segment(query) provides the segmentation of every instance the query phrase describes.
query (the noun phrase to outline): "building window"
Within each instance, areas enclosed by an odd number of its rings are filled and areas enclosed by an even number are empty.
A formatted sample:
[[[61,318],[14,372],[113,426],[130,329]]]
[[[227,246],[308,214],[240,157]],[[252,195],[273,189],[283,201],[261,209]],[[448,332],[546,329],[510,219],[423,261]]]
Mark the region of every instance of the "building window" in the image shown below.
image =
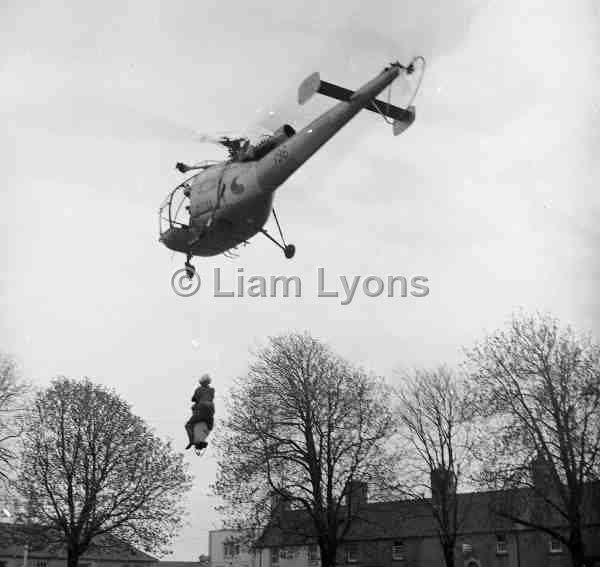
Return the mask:
[[[35,562],[35,567],[47,567],[47,562],[42,560]]]
[[[272,548],[271,550],[270,557],[270,561],[271,567],[278,567],[280,563],[279,562],[280,557],[279,548]]]
[[[224,543],[223,544],[223,554],[225,558],[229,558],[237,556],[239,553],[239,544],[234,542],[226,542]]]
[[[550,553],[562,553],[562,543],[558,538],[552,537],[550,539],[550,545],[549,549]]]
[[[393,542],[392,551],[392,560],[405,560],[405,546],[404,541],[398,540]]]
[[[310,544],[308,547],[308,560],[312,562],[315,562],[319,560],[319,550],[317,545],[315,544]]]
[[[506,555],[508,552],[506,535],[504,534],[497,534],[496,537],[496,554],[501,555]]]
[[[353,562],[358,562],[358,544],[355,542],[348,542],[346,545],[346,560],[348,563]]]

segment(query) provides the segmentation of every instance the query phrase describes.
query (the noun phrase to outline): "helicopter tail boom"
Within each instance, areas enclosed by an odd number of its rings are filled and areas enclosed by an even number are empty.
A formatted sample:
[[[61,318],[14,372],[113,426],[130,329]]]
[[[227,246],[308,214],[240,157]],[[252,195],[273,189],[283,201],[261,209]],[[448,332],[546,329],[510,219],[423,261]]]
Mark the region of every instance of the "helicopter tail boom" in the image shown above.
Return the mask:
[[[324,113],[260,160],[256,165],[257,180],[261,188],[266,191],[273,191],[282,183],[347,123],[364,108],[372,110],[371,106],[381,92],[396,79],[404,67],[398,64],[392,64],[370,81],[354,92],[332,85],[331,91],[343,98],[337,105]],[[318,74],[313,74],[301,84],[299,91],[299,101],[307,100],[322,86]],[[414,118],[414,110],[409,109],[401,114],[395,114],[403,120],[393,119],[401,125],[394,130],[408,127]],[[380,104],[385,108],[386,102]],[[349,99],[346,93],[350,93]],[[337,96],[333,97],[340,100]]]

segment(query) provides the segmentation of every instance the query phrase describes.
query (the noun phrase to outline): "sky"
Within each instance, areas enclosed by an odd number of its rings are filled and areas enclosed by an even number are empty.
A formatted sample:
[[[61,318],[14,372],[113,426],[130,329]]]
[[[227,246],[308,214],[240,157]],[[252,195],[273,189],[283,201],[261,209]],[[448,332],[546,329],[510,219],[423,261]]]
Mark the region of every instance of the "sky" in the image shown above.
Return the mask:
[[[40,387],[56,376],[87,377],[116,389],[161,436],[173,438],[183,450],[191,394],[201,373],[211,372],[217,392],[217,420],[233,378],[244,375],[253,353],[270,336],[293,330],[308,331],[356,364],[396,382],[399,368],[459,363],[463,349],[504,324],[516,309],[548,311],[578,329],[600,335],[600,243],[599,76],[600,13],[594,1],[415,0],[278,3],[257,0],[246,4],[215,2],[1,2],[0,7],[0,179],[2,190],[0,309],[0,347],[16,356],[26,377]],[[417,121],[398,138],[378,115],[362,112],[278,190],[275,203],[287,237],[298,249],[291,262],[260,234],[232,261],[221,256],[194,261],[204,284],[196,295],[186,298],[173,294],[169,279],[184,261],[158,243],[157,211],[167,192],[183,180],[174,163],[224,158],[221,149],[193,139],[203,133],[264,131],[290,121],[300,127],[334,103],[317,96],[300,109],[293,98],[301,79],[316,70],[328,81],[356,89],[395,59],[407,64],[416,54],[426,57],[427,69],[416,99]],[[191,560],[208,551],[208,530],[222,526],[209,488],[217,468],[209,448],[205,456],[186,455],[195,478],[187,523],[166,560]],[[225,289],[235,289],[237,276],[298,275],[302,282],[302,297],[213,297],[210,283],[217,267]],[[426,297],[369,297],[360,291],[344,306],[341,277],[428,277]],[[391,102],[407,104],[415,81],[392,88]],[[318,297],[317,268],[323,268],[327,290],[338,290],[341,297]]]

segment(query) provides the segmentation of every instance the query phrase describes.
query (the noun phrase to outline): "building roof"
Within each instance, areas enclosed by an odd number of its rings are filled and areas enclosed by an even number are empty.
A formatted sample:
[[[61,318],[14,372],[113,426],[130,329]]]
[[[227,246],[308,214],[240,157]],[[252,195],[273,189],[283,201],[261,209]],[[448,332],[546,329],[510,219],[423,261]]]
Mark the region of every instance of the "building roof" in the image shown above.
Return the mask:
[[[437,535],[437,526],[431,512],[429,501],[419,499],[369,503],[362,505],[357,511],[345,539],[352,540],[398,539],[433,536]],[[268,528],[263,535],[262,543],[264,547],[283,545],[302,545],[314,538],[314,530],[311,520],[305,512],[297,510],[283,512],[280,520]],[[482,498],[469,499],[468,503],[463,499],[463,504],[468,504],[470,513],[465,514],[465,524],[460,531],[489,531],[488,523],[490,515],[486,509],[487,502]]]
[[[437,524],[432,514],[430,500],[425,499],[365,503],[357,511],[345,539],[353,541],[392,539],[404,539],[414,537],[433,537],[438,535]],[[510,520],[494,512],[499,509],[500,499],[507,492],[491,491],[459,494],[459,532],[463,534],[485,533],[514,530],[516,525]],[[262,535],[260,547],[266,547],[304,545],[314,539],[315,532],[313,524],[306,512],[299,510],[288,510],[281,512],[279,521],[268,527]],[[521,498],[526,504],[533,501],[532,492],[524,490],[508,492],[512,495]],[[600,513],[592,504],[590,521],[596,523],[600,520]],[[585,502],[594,502],[591,498]]]
[[[7,523],[0,523],[0,556],[23,556],[25,542],[28,544],[28,556],[35,558],[67,558],[65,545],[54,543],[56,538],[51,537],[51,532],[46,528],[38,527],[28,527],[20,525]],[[94,540],[82,558],[89,560],[101,559],[105,561],[117,561],[131,563],[141,562],[139,563],[158,562],[156,558],[115,537],[109,535],[105,535]]]

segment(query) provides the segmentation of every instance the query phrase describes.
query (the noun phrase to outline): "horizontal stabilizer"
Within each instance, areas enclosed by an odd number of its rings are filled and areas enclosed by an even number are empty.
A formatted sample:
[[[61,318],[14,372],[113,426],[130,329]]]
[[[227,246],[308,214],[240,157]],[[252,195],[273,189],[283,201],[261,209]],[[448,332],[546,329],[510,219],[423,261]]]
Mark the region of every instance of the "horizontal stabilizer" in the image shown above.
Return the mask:
[[[315,72],[305,79],[301,84],[298,91],[298,102],[302,105],[310,99],[319,89],[321,82],[319,73]]]
[[[402,122],[411,122],[407,125],[411,125],[414,120],[414,109],[411,114],[411,111],[398,107],[381,100],[376,99],[371,101],[364,107],[368,110],[382,114],[387,117]],[[345,102],[349,101],[354,93],[350,90],[345,88],[325,81],[319,80],[319,84],[316,91],[326,96]]]

